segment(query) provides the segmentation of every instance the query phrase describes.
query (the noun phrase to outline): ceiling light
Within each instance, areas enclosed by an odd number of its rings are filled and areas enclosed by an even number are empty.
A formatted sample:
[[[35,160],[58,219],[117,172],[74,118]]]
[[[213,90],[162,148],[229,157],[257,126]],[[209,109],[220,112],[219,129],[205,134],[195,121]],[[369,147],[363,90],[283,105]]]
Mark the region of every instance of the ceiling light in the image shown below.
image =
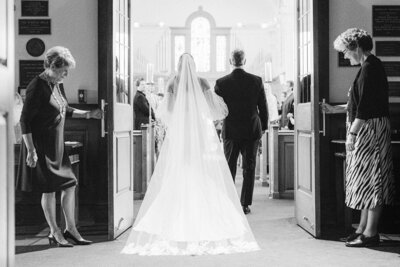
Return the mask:
[[[239,22],[237,23],[237,27],[239,27],[239,28],[243,27],[243,23]]]
[[[162,27],[166,24],[165,23],[161,21],[160,23],[159,21],[159,26]]]
[[[133,25],[135,28],[139,28],[140,26],[139,22],[134,22]]]
[[[268,26],[268,24],[266,23],[262,23],[261,26],[263,29],[267,28]]]

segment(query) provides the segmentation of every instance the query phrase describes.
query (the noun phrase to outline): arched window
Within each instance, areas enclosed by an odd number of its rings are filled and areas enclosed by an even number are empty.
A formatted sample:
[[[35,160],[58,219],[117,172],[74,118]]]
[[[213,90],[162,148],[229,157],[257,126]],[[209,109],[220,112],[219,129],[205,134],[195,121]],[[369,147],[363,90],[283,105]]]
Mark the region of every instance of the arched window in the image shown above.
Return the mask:
[[[174,53],[172,56],[172,66],[176,71],[178,60],[182,53],[187,52],[191,53],[195,61],[198,72],[209,73],[219,73],[228,71],[228,57],[230,37],[230,28],[225,28],[217,27],[214,18],[207,12],[203,11],[202,7],[199,7],[199,10],[191,14],[187,19],[184,27],[175,27],[171,28],[172,53]]]
[[[192,21],[191,26],[191,53],[196,63],[197,71],[202,72],[210,72],[210,41],[211,37],[210,32],[210,23],[206,18],[202,17],[197,17]]]

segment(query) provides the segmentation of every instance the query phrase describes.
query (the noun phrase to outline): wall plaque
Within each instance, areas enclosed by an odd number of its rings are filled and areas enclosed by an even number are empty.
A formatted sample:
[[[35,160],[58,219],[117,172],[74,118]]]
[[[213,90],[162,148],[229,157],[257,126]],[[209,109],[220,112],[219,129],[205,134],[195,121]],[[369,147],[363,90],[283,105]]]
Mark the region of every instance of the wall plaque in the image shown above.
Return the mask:
[[[360,65],[361,64],[356,65],[352,65],[350,64],[350,60],[344,58],[344,54],[342,52],[338,52],[338,59],[339,67],[359,67]]]
[[[388,92],[390,97],[400,97],[400,82],[389,82],[389,92]]]
[[[45,45],[43,41],[41,39],[37,38],[33,38],[29,40],[26,45],[26,49],[29,55],[33,56],[34,57],[38,57],[42,55],[44,53],[45,49]]]
[[[43,60],[20,60],[19,63],[19,79],[20,87],[26,87],[34,77],[44,71],[43,62]]]
[[[372,18],[373,36],[377,37],[378,36],[385,37],[383,36],[392,37],[400,37],[400,5],[373,5],[372,8]]]
[[[34,35],[47,34],[51,34],[51,20],[49,19],[19,19],[19,23],[18,27],[20,36],[21,35]]]
[[[386,61],[382,63],[386,72],[387,76],[396,77],[396,76],[400,77],[400,61]]]
[[[36,1],[26,0],[22,0],[21,5],[21,16],[29,16],[31,17],[36,16],[40,16],[45,17],[49,15],[49,5],[48,1]]]
[[[376,41],[375,43],[376,51],[376,55],[379,56],[400,56],[400,41]]]

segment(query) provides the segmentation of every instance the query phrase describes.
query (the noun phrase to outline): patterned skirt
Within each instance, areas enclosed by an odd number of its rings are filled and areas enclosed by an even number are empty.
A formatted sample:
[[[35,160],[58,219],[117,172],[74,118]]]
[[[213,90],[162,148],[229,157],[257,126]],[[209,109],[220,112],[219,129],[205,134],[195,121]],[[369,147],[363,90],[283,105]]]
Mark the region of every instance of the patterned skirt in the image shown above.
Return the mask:
[[[355,150],[347,153],[346,161],[347,165],[346,172],[346,197],[345,202],[347,206],[353,209],[372,209],[378,206],[392,204],[395,196],[395,188],[393,172],[390,121],[387,117],[368,119],[360,130],[357,136],[355,146]]]

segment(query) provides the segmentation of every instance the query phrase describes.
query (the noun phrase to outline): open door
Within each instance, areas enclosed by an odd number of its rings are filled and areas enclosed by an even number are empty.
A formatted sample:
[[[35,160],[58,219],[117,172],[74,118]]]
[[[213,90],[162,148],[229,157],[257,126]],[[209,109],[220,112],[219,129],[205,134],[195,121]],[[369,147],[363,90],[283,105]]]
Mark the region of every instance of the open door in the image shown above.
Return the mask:
[[[321,233],[321,215],[320,176],[321,172],[320,145],[320,111],[319,104],[321,96],[326,96],[326,92],[330,88],[323,88],[329,79],[326,79],[324,72],[329,72],[328,59],[325,59],[328,55],[326,48],[320,48],[327,45],[324,31],[329,31],[326,28],[328,22],[329,0],[297,0],[297,72],[298,76],[297,83],[297,89],[295,93],[295,113],[296,121],[294,134],[295,152],[295,214],[298,225],[315,237],[320,237]],[[325,19],[322,15],[326,15]]]
[[[108,182],[108,233],[109,239],[115,239],[132,225],[134,216],[133,197],[133,118],[132,93],[133,83],[131,73],[132,66],[131,45],[131,0],[113,0],[111,1],[99,1],[99,96],[105,116],[101,124],[102,137],[104,137],[107,144],[106,155]]]

